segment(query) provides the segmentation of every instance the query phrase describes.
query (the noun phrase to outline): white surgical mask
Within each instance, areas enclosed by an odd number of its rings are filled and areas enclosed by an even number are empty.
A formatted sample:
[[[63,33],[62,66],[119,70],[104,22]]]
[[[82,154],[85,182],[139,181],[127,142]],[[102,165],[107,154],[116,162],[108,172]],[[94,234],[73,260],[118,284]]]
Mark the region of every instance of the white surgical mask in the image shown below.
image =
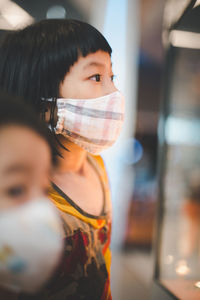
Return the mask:
[[[0,285],[16,292],[26,292],[31,293],[36,291],[49,279],[58,263],[62,252],[63,244],[61,233],[61,222],[56,210],[50,200],[41,198],[43,199],[31,200],[17,207],[1,212],[0,213]]]
[[[116,140],[120,133],[124,117],[124,99],[122,95],[119,91],[117,91],[102,97],[90,99],[62,99],[64,98],[57,99],[58,115],[58,120],[55,133],[63,135],[73,142],[92,154],[97,155],[102,151],[111,146]]]

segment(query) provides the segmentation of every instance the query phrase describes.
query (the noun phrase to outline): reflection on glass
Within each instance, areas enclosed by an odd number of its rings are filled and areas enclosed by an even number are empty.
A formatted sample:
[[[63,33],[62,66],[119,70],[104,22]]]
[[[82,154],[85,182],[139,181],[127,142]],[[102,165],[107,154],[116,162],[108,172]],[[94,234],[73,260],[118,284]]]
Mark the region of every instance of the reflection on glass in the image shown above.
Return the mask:
[[[199,50],[186,49],[176,48],[176,55],[175,64],[171,81],[169,110],[165,125],[165,135],[167,146],[164,180],[164,213],[160,254],[160,281],[168,289],[179,299],[187,300],[189,299],[193,300],[200,299],[200,120],[200,67]]]

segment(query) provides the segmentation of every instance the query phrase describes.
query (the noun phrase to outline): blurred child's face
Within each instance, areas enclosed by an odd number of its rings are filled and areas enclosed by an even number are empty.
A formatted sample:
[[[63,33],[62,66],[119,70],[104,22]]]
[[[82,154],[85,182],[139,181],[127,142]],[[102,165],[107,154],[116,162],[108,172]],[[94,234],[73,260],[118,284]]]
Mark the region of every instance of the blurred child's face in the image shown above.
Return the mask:
[[[0,210],[2,210],[16,206],[31,199],[39,197],[46,196],[49,184],[49,179],[51,164],[51,155],[49,147],[45,140],[32,130],[28,128],[17,125],[7,125],[7,126],[0,128]]]
[[[71,67],[69,72],[66,75],[63,81],[60,86],[60,97],[65,98],[80,99],[95,98],[103,96],[111,93],[116,91],[116,88],[113,82],[113,75],[110,55],[102,50],[92,53],[84,57],[81,56],[75,64]]]

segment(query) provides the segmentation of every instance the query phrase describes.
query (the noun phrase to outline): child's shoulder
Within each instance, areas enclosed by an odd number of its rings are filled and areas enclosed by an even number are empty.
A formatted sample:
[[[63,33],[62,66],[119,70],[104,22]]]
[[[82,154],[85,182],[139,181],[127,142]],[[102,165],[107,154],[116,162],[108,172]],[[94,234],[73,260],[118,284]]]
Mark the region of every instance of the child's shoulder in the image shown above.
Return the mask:
[[[94,163],[99,170],[104,180],[104,181],[108,181],[107,173],[105,165],[103,158],[99,155],[94,155],[88,154],[88,159],[93,163]]]

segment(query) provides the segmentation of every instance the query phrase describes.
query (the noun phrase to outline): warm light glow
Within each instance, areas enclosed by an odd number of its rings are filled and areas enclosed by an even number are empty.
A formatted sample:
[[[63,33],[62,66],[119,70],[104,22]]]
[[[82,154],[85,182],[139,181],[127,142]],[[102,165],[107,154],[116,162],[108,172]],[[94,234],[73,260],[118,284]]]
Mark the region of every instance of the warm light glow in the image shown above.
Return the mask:
[[[176,272],[177,274],[182,276],[186,275],[190,273],[190,270],[188,266],[187,267],[187,262],[185,260],[181,260],[177,263]]]
[[[200,0],[197,0],[194,6],[194,8],[200,4]]]
[[[3,20],[9,24],[11,28],[9,29],[16,29],[21,28],[30,24],[33,23],[34,20],[28,13],[15,3],[9,0],[0,0],[0,8],[1,22],[2,24],[2,20]]]
[[[200,288],[200,281],[198,281],[195,283],[195,287]]]
[[[198,33],[191,32],[187,31],[176,30],[172,30],[170,33],[169,38],[170,43],[175,47],[189,48],[194,49],[200,49],[200,34]]]

